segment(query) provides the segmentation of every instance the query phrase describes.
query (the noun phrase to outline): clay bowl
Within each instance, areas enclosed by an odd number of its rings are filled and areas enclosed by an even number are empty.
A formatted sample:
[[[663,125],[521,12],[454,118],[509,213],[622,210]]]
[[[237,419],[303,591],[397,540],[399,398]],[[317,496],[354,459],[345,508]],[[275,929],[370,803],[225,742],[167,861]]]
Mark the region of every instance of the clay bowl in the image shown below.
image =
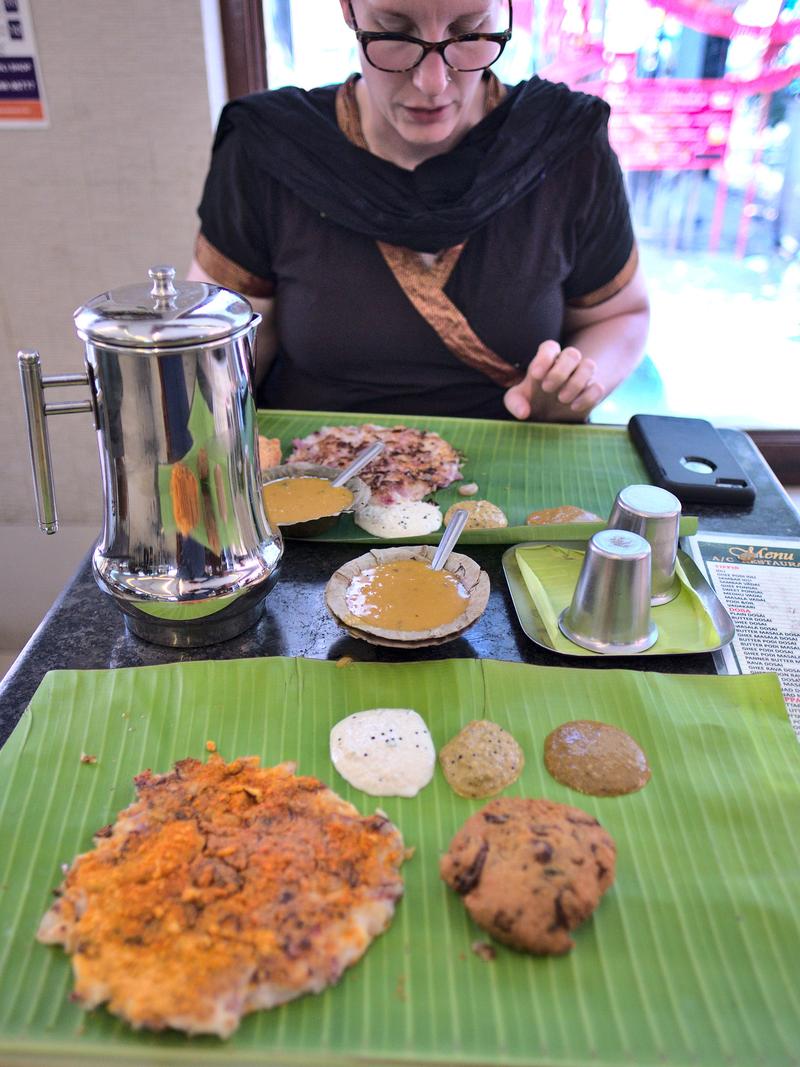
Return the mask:
[[[342,566],[332,575],[325,589],[325,603],[331,615],[352,636],[372,644],[388,647],[410,649],[442,644],[459,637],[480,618],[488,603],[490,588],[489,577],[471,558],[452,551],[443,569],[456,577],[469,593],[464,612],[450,623],[423,631],[407,631],[389,630],[373,626],[350,614],[346,601],[346,593],[351,579],[361,572],[379,564],[408,559],[418,559],[430,563],[437,546],[399,546],[385,549],[376,548]]]
[[[342,513],[353,511],[367,503],[371,495],[371,491],[364,481],[355,475],[344,484],[353,493],[353,500],[349,506],[334,514],[299,522],[279,525],[282,534],[287,537],[304,538],[313,537],[334,527]],[[292,464],[283,464],[262,470],[262,487],[270,482],[292,477],[318,477],[333,480],[341,473],[340,469],[322,465],[299,462]]]

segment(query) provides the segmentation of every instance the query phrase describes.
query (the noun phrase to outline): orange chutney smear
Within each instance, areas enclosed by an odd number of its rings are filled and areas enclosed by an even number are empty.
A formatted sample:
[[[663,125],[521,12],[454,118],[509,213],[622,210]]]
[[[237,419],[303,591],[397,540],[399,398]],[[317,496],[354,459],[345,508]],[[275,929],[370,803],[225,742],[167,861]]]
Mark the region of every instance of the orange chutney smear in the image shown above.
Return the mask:
[[[364,570],[352,579],[346,592],[346,603],[351,615],[374,626],[390,630],[411,631],[424,631],[453,622],[464,612],[469,594],[455,576],[445,571],[432,571],[428,563],[418,560],[399,560]]]
[[[353,502],[353,493],[345,486],[334,488],[328,479],[309,476],[283,478],[264,485],[262,491],[264,503],[269,519],[278,525],[295,523],[338,514]]]

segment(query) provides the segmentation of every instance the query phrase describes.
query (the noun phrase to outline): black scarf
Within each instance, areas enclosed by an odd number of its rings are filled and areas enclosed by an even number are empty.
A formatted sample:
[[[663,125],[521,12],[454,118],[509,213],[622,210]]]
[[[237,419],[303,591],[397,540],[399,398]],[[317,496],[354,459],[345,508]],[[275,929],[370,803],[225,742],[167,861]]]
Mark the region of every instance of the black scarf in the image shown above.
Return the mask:
[[[307,91],[292,87],[259,93],[231,101],[221,113],[215,146],[234,125],[245,133],[251,165],[283,183],[312,208],[352,231],[422,252],[432,252],[461,243],[500,210],[520,200],[553,168],[563,163],[588,142],[607,121],[608,107],[602,100],[535,77],[510,89],[502,102],[471,129],[453,150],[425,161],[410,172],[352,144],[339,129],[331,103],[333,90],[329,87]]]

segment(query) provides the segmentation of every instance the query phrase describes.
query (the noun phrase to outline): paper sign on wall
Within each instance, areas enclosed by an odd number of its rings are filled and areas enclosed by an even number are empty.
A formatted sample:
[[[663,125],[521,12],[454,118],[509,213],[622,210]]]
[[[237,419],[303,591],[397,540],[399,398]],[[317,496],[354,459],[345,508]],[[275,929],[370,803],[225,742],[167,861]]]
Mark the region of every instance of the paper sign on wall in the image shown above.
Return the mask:
[[[40,67],[34,36],[30,0],[0,0],[0,128],[39,127],[48,125]]]

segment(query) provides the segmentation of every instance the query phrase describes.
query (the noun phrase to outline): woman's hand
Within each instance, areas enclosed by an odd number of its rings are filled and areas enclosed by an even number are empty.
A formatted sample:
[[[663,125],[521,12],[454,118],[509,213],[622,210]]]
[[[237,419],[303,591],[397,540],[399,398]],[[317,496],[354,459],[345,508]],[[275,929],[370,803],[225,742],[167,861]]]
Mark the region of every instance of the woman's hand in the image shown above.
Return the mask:
[[[564,348],[555,340],[545,340],[539,347],[522,381],[505,392],[504,400],[506,408],[515,418],[567,422],[581,421],[633,371],[643,356],[649,321],[649,303],[641,267],[638,266],[630,282],[614,296],[593,307],[565,309],[563,325]]]
[[[569,346],[562,348],[556,340],[548,340],[541,343],[534,358],[530,363],[523,380],[505,393],[504,402],[508,411],[518,419],[526,420],[536,408],[542,406],[542,394],[555,400],[576,418],[586,415],[603,397],[603,387],[593,379],[597,366],[593,359],[583,356],[577,347]]]

